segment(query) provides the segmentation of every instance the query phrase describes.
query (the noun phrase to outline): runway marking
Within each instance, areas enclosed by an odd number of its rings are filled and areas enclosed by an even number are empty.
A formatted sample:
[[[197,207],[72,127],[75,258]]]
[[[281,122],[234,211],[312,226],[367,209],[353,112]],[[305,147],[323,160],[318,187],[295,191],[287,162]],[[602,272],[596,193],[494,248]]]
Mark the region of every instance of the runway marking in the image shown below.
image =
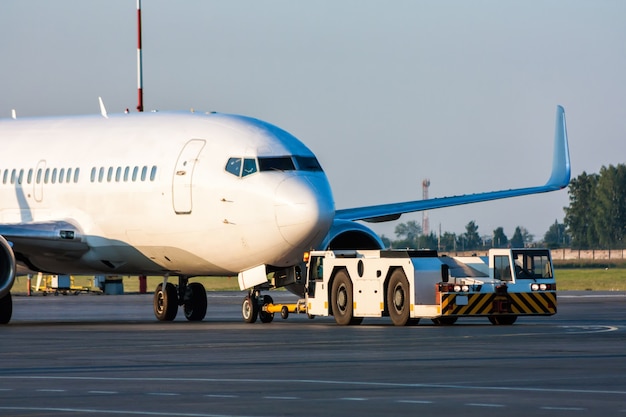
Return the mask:
[[[558,326],[564,329],[570,334],[588,334],[597,333],[610,332],[619,330],[619,328],[615,326],[602,326]],[[580,332],[575,330],[580,329]],[[570,331],[571,328],[574,331]]]
[[[35,391],[40,392],[57,392],[55,393],[62,392],[66,392],[66,390],[64,389],[38,389]]]
[[[212,383],[252,383],[283,384],[287,383],[313,385],[313,384],[326,385],[360,386],[377,387],[410,388],[421,388],[471,390],[486,391],[484,390],[519,392],[565,393],[578,394],[603,394],[626,395],[626,391],[612,390],[575,389],[555,388],[523,387],[486,386],[474,385],[448,384],[414,383],[375,382],[367,381],[341,381],[306,379],[261,379],[243,378],[239,379],[233,378],[197,378],[133,377],[126,378],[120,377],[48,376],[0,376],[0,380],[5,379],[48,380],[57,381],[61,380],[102,381],[149,382],[189,382]]]
[[[218,394],[207,394],[203,396],[205,397],[216,398],[239,398],[239,396],[237,395]]]
[[[299,397],[291,396],[265,396],[264,399],[283,400],[296,400],[300,399]]]
[[[152,392],[148,392],[147,395],[160,396],[178,396],[181,394],[177,393],[166,393]]]
[[[139,415],[154,416],[177,417],[252,417],[250,416],[241,415],[221,414],[188,413],[171,412],[173,413],[163,412],[135,411],[127,410],[88,409],[74,408],[38,407],[8,407],[0,406],[0,410],[23,411],[35,411],[50,412],[73,413],[105,414],[122,415]]]
[[[432,404],[433,402],[434,401],[420,400],[397,400],[396,402],[400,403],[417,404]]]
[[[93,394],[119,394],[119,392],[115,391],[88,391],[88,393]]]
[[[547,406],[543,406],[545,407],[540,407],[540,409],[547,410],[569,411],[584,411],[588,410],[586,408],[574,407],[559,407]]]
[[[348,401],[365,401],[369,400],[367,398],[359,397],[346,397],[342,398],[339,398],[339,400]]]
[[[502,404],[497,404],[479,403],[468,403],[465,405],[470,406],[481,407],[485,407],[502,408],[507,406]]]

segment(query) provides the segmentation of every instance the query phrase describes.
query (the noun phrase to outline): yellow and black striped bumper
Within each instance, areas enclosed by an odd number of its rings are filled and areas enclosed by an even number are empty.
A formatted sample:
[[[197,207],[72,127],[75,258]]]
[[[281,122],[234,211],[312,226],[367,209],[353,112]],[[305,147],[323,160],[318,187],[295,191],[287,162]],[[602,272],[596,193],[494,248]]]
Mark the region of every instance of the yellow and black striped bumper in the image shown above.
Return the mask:
[[[489,293],[463,294],[441,293],[441,315],[464,316],[486,316],[496,314],[537,315],[551,315],[555,314],[557,309],[556,292],[545,292],[510,293],[502,294]]]

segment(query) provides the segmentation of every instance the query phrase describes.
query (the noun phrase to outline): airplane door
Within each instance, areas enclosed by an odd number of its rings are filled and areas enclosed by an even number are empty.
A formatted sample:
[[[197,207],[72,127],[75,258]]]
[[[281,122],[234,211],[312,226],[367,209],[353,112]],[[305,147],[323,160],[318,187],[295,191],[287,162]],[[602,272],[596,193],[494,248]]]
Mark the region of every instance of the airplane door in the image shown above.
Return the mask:
[[[43,179],[45,171],[46,165],[46,160],[40,160],[37,165],[33,175],[34,198],[36,202],[41,202],[43,198]]]
[[[205,140],[193,139],[187,142],[179,154],[175,167],[173,175],[173,184],[172,189],[173,207],[176,214],[190,214],[192,210],[192,202],[193,174],[198,157],[205,144]]]

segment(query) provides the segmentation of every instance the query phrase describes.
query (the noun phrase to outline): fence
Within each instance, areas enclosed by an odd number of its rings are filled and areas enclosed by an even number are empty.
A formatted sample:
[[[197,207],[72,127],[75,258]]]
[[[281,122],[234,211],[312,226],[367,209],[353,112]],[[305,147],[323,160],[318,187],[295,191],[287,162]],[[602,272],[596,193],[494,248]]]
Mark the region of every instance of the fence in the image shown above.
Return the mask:
[[[582,250],[566,248],[551,249],[552,259],[561,261],[574,260],[622,260],[626,259],[626,249],[602,250]],[[483,256],[487,256],[487,250],[478,250],[480,251],[450,252],[440,252],[440,254],[444,254],[450,256],[475,256],[473,255]]]

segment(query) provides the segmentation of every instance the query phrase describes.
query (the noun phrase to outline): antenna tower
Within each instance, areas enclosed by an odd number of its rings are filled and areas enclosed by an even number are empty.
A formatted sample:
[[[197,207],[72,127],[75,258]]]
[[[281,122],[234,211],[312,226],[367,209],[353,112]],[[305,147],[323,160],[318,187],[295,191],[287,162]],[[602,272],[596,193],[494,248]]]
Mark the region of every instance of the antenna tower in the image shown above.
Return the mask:
[[[427,212],[426,210],[422,212],[422,234],[426,236],[430,235],[429,225],[428,210]],[[424,179],[422,183],[423,193],[423,200],[428,200],[429,196],[428,195],[428,190],[430,185],[430,181],[427,177],[426,179]]]
[[[141,15],[141,0],[137,0],[137,30],[138,34],[137,57],[137,72],[138,94],[138,100],[137,111],[143,112],[143,96],[142,61],[142,38]]]

